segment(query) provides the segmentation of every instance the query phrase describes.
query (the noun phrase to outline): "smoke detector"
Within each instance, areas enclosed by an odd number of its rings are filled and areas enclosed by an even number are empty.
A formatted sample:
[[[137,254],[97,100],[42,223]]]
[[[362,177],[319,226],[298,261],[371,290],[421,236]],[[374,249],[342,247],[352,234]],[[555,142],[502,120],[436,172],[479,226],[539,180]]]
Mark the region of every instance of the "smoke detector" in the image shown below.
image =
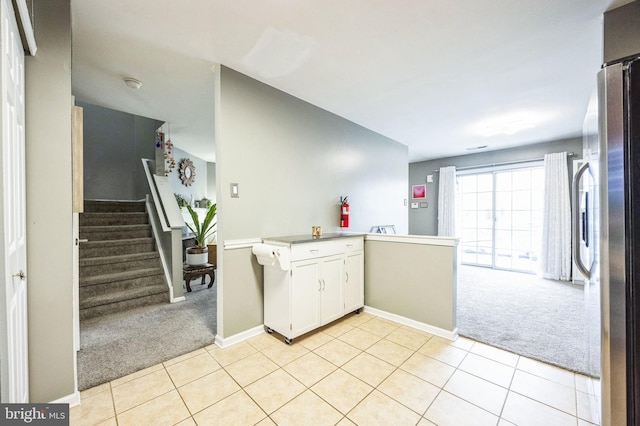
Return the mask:
[[[127,86],[131,88],[136,90],[141,88],[143,83],[139,80],[132,77],[126,77],[123,79]]]

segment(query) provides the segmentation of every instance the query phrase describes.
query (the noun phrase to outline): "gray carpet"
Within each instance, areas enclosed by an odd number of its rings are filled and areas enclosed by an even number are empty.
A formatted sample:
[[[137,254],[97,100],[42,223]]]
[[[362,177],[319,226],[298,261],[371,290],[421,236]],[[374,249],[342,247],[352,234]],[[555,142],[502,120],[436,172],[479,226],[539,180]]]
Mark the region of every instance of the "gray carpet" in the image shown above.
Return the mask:
[[[586,305],[583,286],[559,281],[546,280],[533,275],[462,265],[458,269],[458,296],[457,321],[460,335],[573,371],[592,376],[599,376],[599,356],[600,348],[597,336],[599,329],[597,304]]]
[[[199,284],[200,280],[194,280],[191,286],[193,291],[186,294],[187,300],[180,303],[146,306],[101,317],[84,320],[80,322],[80,338],[81,346],[77,360],[79,390],[84,390],[214,343],[216,331],[216,285],[209,289]]]

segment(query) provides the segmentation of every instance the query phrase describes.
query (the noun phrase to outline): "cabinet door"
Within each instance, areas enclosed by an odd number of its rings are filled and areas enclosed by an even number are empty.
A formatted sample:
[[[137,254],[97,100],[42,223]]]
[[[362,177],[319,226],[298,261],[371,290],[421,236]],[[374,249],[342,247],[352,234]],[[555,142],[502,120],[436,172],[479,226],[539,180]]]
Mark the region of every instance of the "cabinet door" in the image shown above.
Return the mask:
[[[321,290],[320,267],[320,261],[316,259],[296,262],[292,262],[291,289],[291,333],[290,338],[296,337],[314,329],[321,325],[320,318],[320,294]]]
[[[364,306],[364,267],[363,262],[364,258],[362,250],[346,254],[346,268],[344,288],[344,314],[352,312]]]
[[[322,290],[320,293],[320,302],[321,312],[320,320],[323,325],[335,320],[343,316],[344,309],[343,288],[344,266],[344,256],[330,256],[322,259],[320,263],[321,269],[321,278]]]

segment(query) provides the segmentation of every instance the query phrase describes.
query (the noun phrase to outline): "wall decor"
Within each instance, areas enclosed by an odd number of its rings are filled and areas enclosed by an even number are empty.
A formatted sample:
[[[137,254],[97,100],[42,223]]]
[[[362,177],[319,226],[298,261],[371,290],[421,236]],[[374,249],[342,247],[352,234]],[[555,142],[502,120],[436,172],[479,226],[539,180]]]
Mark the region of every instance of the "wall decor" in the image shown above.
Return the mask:
[[[165,134],[161,130],[156,132],[156,148],[157,148],[163,151],[164,165],[164,170],[165,176],[168,176],[171,172],[176,166],[175,160],[173,156],[173,144],[170,137],[170,124],[169,126],[168,138],[165,142]]]
[[[195,180],[196,173],[195,172],[195,167],[190,159],[186,158],[181,161],[179,167],[179,173],[181,182],[186,186],[192,185]]]
[[[426,197],[426,187],[425,183],[420,185],[413,185],[412,188],[412,198],[415,199],[425,199]]]

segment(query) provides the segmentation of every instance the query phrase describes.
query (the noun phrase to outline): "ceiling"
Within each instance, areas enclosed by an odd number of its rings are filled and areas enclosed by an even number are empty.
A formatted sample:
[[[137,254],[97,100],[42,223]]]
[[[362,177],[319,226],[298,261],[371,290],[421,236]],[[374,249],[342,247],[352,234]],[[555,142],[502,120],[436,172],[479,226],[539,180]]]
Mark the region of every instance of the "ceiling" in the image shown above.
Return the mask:
[[[213,64],[222,64],[386,136],[408,146],[410,162],[471,153],[477,148],[492,150],[579,136],[602,58],[602,12],[626,4],[630,0],[371,0],[183,0],[72,0],[73,46],[72,80],[74,96],[81,101],[169,122],[165,129],[176,146],[207,161],[215,161],[213,129]],[[144,83],[138,91],[127,87],[122,78],[132,76]]]

